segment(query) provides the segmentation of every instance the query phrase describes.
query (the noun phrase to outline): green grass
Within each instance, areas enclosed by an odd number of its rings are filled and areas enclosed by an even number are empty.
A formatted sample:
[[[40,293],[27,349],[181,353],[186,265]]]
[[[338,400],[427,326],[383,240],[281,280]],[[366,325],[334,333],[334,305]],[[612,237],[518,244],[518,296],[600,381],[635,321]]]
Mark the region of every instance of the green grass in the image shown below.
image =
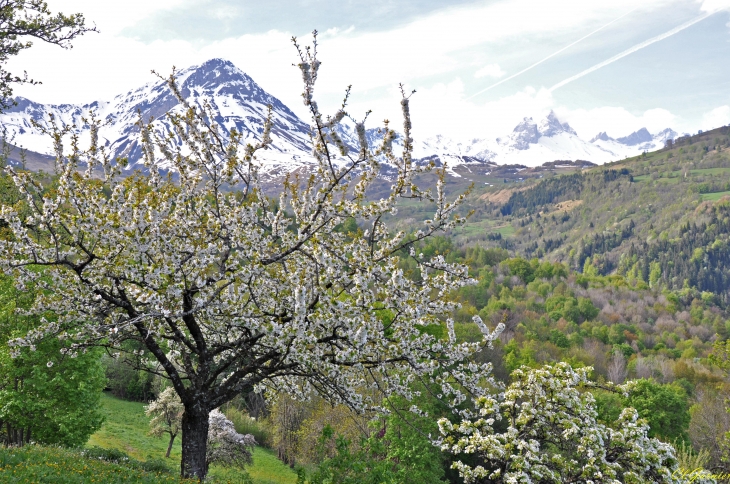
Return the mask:
[[[502,234],[503,237],[509,237],[515,234],[515,227],[510,224],[511,225],[507,225],[497,228],[496,231]]]
[[[107,419],[101,429],[92,435],[87,445],[118,449],[139,460],[164,459],[168,441],[166,438],[155,438],[148,435],[149,420],[145,415],[142,403],[124,401],[105,394],[102,398],[102,405]],[[257,446],[253,454],[253,464],[245,469],[257,484],[295,484],[297,475],[287,466],[279,461],[272,451]],[[244,476],[237,469],[225,469],[213,466],[209,475],[224,481],[239,482]],[[179,435],[173,447],[169,460],[170,467],[179,468],[181,453],[181,443]]]
[[[704,201],[716,201],[725,196],[730,196],[730,191],[722,191],[724,192],[719,192],[702,194],[701,196],[701,200]]]
[[[297,477],[294,471],[284,464],[278,459],[273,451],[259,447],[254,450],[253,458],[254,464],[246,469],[248,473],[256,484],[295,484]],[[211,474],[220,479],[236,482],[239,475],[236,470],[219,468],[211,470]]]
[[[105,484],[128,483],[149,484],[191,482],[181,480],[176,473],[168,474],[147,472],[124,465],[120,465],[89,458],[82,457],[79,451],[52,447],[44,447],[32,445],[21,448],[0,448],[0,482],[7,483],[30,483],[79,484],[96,483]]]
[[[486,219],[471,221],[467,221],[464,225],[454,228],[451,232],[456,236],[472,236],[493,233],[499,233],[504,237],[512,236],[515,231],[514,227],[510,224],[506,225],[499,225],[503,222]]]
[[[730,168],[725,168],[719,167],[721,168],[716,168],[696,169],[690,170],[690,174],[695,175],[716,175],[721,174],[730,173]]]
[[[710,176],[730,173],[730,168],[709,168],[693,169],[688,171],[688,175],[710,175]],[[662,172],[660,174],[659,180],[667,180],[671,183],[678,183],[680,179],[684,177],[685,170],[678,170],[680,171]],[[634,182],[640,182],[645,181],[651,178],[651,175],[640,175],[632,177]]]
[[[144,415],[143,403],[123,401],[103,393],[102,400],[102,406],[106,419],[101,429],[90,437],[87,447],[96,446],[121,450],[136,459],[143,460],[154,458],[164,458],[167,447],[167,440],[163,438],[158,439],[148,435],[149,427],[149,419]],[[172,450],[170,461],[179,463],[181,455],[181,444],[178,436]]]

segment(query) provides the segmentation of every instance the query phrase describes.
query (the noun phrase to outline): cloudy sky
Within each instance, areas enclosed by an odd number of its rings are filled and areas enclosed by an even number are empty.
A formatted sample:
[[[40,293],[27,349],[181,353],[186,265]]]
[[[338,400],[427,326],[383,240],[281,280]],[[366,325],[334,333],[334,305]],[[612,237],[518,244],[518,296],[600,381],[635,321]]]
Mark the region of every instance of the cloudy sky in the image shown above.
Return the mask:
[[[65,13],[80,12],[101,31],[78,39],[70,51],[38,44],[11,61],[10,68],[42,81],[43,85],[19,87],[15,93],[40,102],[76,103],[107,99],[152,80],[151,68],[166,74],[174,65],[183,68],[216,57],[228,59],[254,78],[260,85],[306,119],[300,96],[301,89],[291,36],[307,44],[312,29],[319,29],[321,69],[319,89],[320,106],[335,110],[347,85],[353,84],[350,113],[357,118],[371,108],[373,121],[399,119],[398,82],[418,91],[412,101],[416,137],[443,134],[457,139],[500,136],[510,131],[525,116],[539,117],[553,109],[562,121],[567,121],[586,139],[603,130],[618,138],[644,126],[655,132],[667,127],[689,132],[730,124],[730,0],[481,0],[270,0],[126,0],[122,2],[91,0],[47,0],[51,9]]]

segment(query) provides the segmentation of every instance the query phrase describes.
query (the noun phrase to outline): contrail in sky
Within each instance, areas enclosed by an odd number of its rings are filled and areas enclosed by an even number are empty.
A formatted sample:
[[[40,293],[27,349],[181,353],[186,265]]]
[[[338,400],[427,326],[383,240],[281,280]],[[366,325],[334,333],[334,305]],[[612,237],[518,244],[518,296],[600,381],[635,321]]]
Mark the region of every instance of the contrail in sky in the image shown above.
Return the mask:
[[[522,70],[478,92],[467,98],[467,100],[472,98],[489,90],[522,74],[528,71],[555,56],[607,27],[635,11],[639,7],[637,7],[584,36],[579,39],[555,52]]]
[[[549,89],[549,93],[564,86],[569,83],[595,71],[652,44],[667,38],[701,21],[718,12],[720,10],[716,10],[702,15],[691,20],[673,29],[636,45],[610,58],[587,69],[556,84]]]

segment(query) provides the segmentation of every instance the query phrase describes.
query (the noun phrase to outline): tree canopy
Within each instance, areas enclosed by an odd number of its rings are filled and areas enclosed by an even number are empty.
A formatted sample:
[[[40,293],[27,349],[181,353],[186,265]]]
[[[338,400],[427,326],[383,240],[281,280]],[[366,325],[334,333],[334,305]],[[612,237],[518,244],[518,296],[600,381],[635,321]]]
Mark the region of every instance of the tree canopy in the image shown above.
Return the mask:
[[[33,330],[42,324],[39,317],[18,316],[14,313],[16,308],[26,308],[33,299],[33,290],[21,295],[12,288],[12,281],[3,276],[0,280],[0,440],[9,445],[22,445],[32,442],[69,446],[73,447],[83,445],[91,434],[100,428],[104,418],[98,409],[101,392],[106,383],[98,349],[80,353],[74,358],[61,354],[61,350],[69,348],[67,343],[56,339],[43,339],[32,347],[19,349],[8,346],[9,339]]]
[[[598,422],[595,400],[590,392],[580,390],[596,385],[587,378],[591,368],[572,369],[566,362],[537,369],[521,368],[512,373],[513,381],[503,395],[481,397],[478,401],[480,418],[454,424],[443,417],[439,423],[444,438],[442,449],[458,454],[475,455],[478,459],[476,464],[458,461],[454,465],[466,482],[540,482],[547,483],[584,482],[633,483],[665,483],[686,482],[676,474],[677,462],[672,446],[648,436],[649,427],[632,408],[624,409],[616,422],[609,426]],[[630,384],[620,389],[630,393]]]

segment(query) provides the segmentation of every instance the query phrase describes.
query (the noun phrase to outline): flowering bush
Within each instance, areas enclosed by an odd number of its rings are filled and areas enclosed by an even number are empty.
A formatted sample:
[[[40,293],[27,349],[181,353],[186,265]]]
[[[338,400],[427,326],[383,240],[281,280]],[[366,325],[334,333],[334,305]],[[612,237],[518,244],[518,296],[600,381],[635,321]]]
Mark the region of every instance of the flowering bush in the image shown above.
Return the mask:
[[[207,459],[209,464],[214,463],[224,466],[235,466],[242,467],[252,462],[252,449],[256,444],[254,437],[248,433],[244,435],[237,433],[232,422],[221,412],[217,408],[210,413],[210,421],[208,437],[207,454]]]
[[[678,471],[674,448],[647,435],[649,428],[633,408],[626,408],[612,427],[598,423],[595,401],[588,389],[595,385],[587,378],[591,368],[572,369],[566,362],[537,369],[521,368],[512,373],[513,381],[502,396],[482,396],[477,401],[480,417],[475,420],[467,419],[455,424],[442,418],[438,425],[443,436],[442,449],[457,454],[474,454],[477,463],[471,465],[458,460],[454,466],[467,483],[560,483],[571,482],[594,483],[671,483],[686,482]],[[628,383],[615,388],[623,392],[630,392],[632,384]]]

